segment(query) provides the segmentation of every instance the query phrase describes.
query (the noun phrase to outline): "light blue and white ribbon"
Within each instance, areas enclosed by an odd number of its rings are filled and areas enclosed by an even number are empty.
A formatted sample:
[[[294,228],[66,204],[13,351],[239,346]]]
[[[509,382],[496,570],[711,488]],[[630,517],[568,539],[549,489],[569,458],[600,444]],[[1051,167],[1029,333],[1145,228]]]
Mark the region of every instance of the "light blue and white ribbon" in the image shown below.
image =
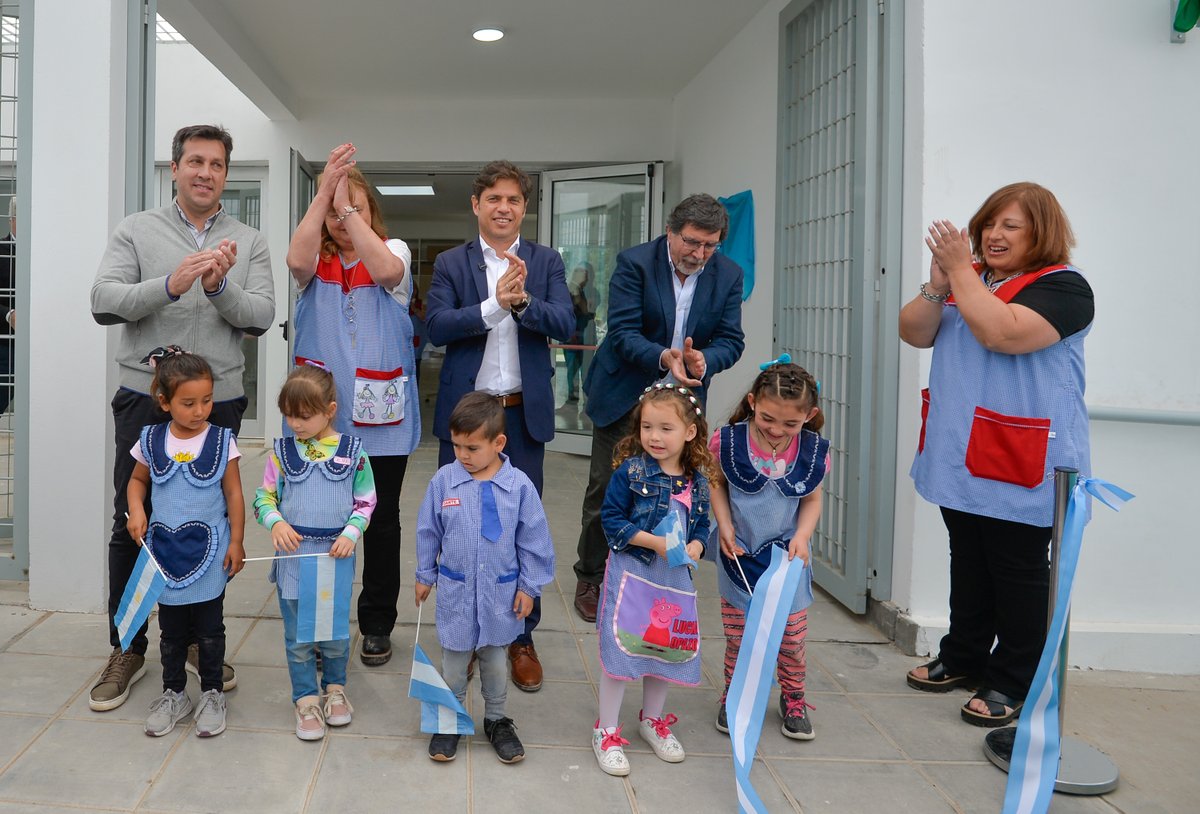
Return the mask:
[[[1092,495],[1116,512],[1134,495],[1104,480],[1093,478],[1079,478],[1068,503],[1060,544],[1057,566],[1058,578],[1054,610],[1042,655],[1019,719],[1011,760],[1002,814],[1041,814],[1049,808],[1057,776],[1062,734],[1059,727],[1059,672],[1067,667],[1061,660],[1063,643],[1066,635],[1074,579],[1082,545],[1083,532],[1087,517],[1087,495]]]
[[[752,786],[750,776],[754,756],[760,736],[778,653],[790,609],[806,567],[801,557],[788,560],[786,549],[772,545],[771,563],[758,580],[747,612],[742,642],[725,704],[732,745],[738,804],[740,814],[765,814],[768,810]]]

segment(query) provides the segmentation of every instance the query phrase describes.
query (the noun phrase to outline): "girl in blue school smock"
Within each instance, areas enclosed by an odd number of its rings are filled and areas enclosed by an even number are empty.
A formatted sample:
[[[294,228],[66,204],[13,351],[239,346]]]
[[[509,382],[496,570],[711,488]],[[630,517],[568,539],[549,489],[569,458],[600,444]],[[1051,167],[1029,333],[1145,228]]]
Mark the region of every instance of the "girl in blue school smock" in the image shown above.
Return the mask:
[[[678,721],[676,714],[663,715],[669,683],[697,685],[701,676],[696,596],[690,568],[702,557],[710,527],[710,481],[721,476],[705,443],[707,429],[698,400],[688,388],[661,383],[648,388],[633,411],[629,434],[615,447],[613,472],[601,510],[601,522],[610,547],[597,621],[603,674],[599,689],[599,716],[593,731],[593,749],[602,772],[619,777],[630,771],[618,720],[626,683],[641,678],[643,683],[643,703],[637,731],[660,759],[673,764],[685,760],[685,751],[670,728]],[[681,531],[687,554],[672,566],[667,558],[673,555],[671,524]]]
[[[720,732],[729,733],[725,704],[741,644],[752,589],[770,564],[773,546],[785,547],[790,557],[810,562],[809,541],[822,511],[822,482],[829,469],[829,442],[819,435],[824,418],[817,404],[819,386],[813,377],[785,355],[766,364],[725,425],[712,436],[710,448],[718,460],[728,489],[714,495],[713,508],[720,542],[718,580],[726,645],[724,664],[724,686],[715,725]],[[812,602],[811,568],[807,568],[789,608],[780,649],[776,657],[782,735],[795,740],[812,740],[815,736],[805,709],[812,707],[805,701],[807,608]]]

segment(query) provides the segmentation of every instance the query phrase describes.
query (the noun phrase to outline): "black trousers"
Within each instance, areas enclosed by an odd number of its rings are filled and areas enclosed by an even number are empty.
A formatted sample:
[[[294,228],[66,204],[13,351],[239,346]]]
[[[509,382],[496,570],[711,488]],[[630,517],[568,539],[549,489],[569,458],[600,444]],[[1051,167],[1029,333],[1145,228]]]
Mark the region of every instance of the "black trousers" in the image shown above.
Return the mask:
[[[202,692],[223,689],[222,666],[226,647],[225,627],[223,623],[223,592],[222,595],[205,602],[183,605],[159,605],[158,616],[161,635],[160,644],[164,691],[183,692],[186,686],[185,666],[188,647],[192,641],[198,642],[199,650],[198,666]]]
[[[949,532],[951,562],[950,583],[950,629],[940,644],[940,657],[950,674],[980,677],[985,687],[1019,699],[1025,698],[1040,659],[1046,636],[1049,593],[1048,549],[1052,528],[1040,527],[942,508],[943,520]]]
[[[598,585],[603,582],[609,548],[600,520],[600,512],[608,484],[613,472],[612,459],[615,446],[628,433],[631,411],[606,427],[595,427],[593,431],[588,485],[586,489],[581,512],[581,531],[577,548],[578,559],[574,567],[578,581]]]
[[[543,495],[544,471],[544,444],[532,438],[526,426],[522,404],[505,408],[505,433],[507,441],[504,451],[513,466],[523,472],[533,484],[539,496]],[[540,622],[541,612],[540,597],[535,597],[530,615],[526,617],[524,631],[514,642],[522,644],[532,644],[532,634]],[[455,459],[452,443],[441,439],[439,446],[439,467],[452,463]]]
[[[114,511],[108,553],[109,587],[108,608],[110,628],[110,646],[120,646],[120,638],[113,620],[139,553],[137,544],[130,536],[126,527],[127,487],[136,463],[129,451],[137,441],[144,426],[168,421],[170,417],[150,396],[122,388],[117,391],[111,402],[115,426],[114,489]],[[231,429],[237,436],[248,401],[244,396],[234,400],[214,403],[209,420],[212,425]],[[144,656],[147,648],[147,626],[143,625],[134,636],[130,651]],[[152,488],[144,502],[147,516],[152,512]]]
[[[375,481],[377,504],[363,538],[363,585],[358,602],[359,630],[365,635],[390,636],[397,618],[397,604],[400,587],[400,553],[402,532],[399,513],[399,501],[409,456],[397,455],[393,456],[369,456]]]

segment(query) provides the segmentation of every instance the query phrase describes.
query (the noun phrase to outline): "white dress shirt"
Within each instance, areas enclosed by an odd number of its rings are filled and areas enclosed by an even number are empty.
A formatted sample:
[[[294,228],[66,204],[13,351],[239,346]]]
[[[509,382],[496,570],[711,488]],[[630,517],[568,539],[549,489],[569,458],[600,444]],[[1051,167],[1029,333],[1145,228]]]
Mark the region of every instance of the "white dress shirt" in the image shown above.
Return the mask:
[[[488,331],[482,362],[476,378],[475,389],[484,391],[494,395],[504,395],[521,391],[522,384],[518,350],[518,325],[512,318],[510,312],[501,307],[496,298],[496,288],[498,280],[507,269],[509,262],[503,253],[497,254],[480,235],[479,241],[486,266],[488,298],[481,303],[481,314]],[[508,253],[516,254],[520,244],[520,237],[507,249]]]
[[[675,299],[675,311],[674,330],[670,347],[682,351],[686,334],[687,324],[694,297],[698,279],[706,270],[706,266],[699,271],[687,277],[681,282],[668,252],[668,260]],[[668,370],[661,380],[662,382],[679,383],[673,374]]]

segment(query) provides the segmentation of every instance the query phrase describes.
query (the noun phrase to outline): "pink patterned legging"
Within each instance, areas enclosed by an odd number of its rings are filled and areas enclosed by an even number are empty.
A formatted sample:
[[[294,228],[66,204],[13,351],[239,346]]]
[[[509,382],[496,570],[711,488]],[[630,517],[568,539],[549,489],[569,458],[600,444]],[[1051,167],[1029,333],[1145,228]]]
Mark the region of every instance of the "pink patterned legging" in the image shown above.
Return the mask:
[[[805,639],[807,628],[807,610],[800,610],[788,616],[777,660],[777,678],[783,693],[790,696],[803,693],[806,675]],[[721,698],[723,704],[731,682],[745,627],[745,614],[722,598],[721,611],[726,643],[724,662],[724,689]]]

